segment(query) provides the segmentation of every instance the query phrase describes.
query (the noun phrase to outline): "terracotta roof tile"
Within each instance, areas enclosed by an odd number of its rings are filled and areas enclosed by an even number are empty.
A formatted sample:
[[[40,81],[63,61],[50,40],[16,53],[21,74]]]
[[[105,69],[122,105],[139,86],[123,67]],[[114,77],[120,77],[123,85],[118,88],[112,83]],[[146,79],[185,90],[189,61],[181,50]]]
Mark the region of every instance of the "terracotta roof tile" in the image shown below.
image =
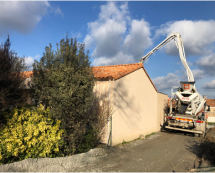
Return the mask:
[[[210,106],[211,107],[215,107],[215,99],[206,99],[206,104]]]
[[[31,77],[32,77],[33,73],[33,71],[24,71],[26,72],[21,72],[21,74],[25,79]]]
[[[144,67],[142,63],[136,63],[132,64],[126,64],[118,65],[102,66],[92,67],[92,70],[96,79],[99,80],[115,79],[116,80],[124,76],[141,68],[143,68],[143,69],[151,82],[156,91],[158,91],[157,90],[155,86],[149,76]],[[29,72],[23,72],[23,74],[26,78],[31,77],[31,75],[34,73],[31,71],[27,71]]]
[[[93,70],[94,76],[98,79],[112,79],[114,78],[116,80],[132,72],[133,72],[138,69],[143,68],[143,64],[141,63],[137,63],[133,64],[129,64],[117,65],[104,66],[92,67],[92,72]]]

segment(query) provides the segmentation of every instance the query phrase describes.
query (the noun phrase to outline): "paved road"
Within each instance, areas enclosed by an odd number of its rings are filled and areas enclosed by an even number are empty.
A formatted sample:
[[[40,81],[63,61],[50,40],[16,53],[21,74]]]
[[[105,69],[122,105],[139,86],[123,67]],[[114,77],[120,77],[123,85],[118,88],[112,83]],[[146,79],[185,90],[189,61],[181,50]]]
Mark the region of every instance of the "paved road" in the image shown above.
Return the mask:
[[[106,149],[99,148],[91,150],[89,152],[67,157],[61,158],[48,158],[32,159],[28,159],[18,162],[6,165],[0,165],[0,170],[5,172],[9,171],[14,172],[16,171],[21,172],[27,171],[40,172],[91,172],[97,171],[102,172],[168,172],[184,172],[194,168],[199,165],[194,152],[198,150],[198,144],[202,138],[198,137],[194,137],[190,134],[184,135],[184,133],[178,133],[159,132],[143,140],[138,140],[132,143],[118,147],[104,148]]]

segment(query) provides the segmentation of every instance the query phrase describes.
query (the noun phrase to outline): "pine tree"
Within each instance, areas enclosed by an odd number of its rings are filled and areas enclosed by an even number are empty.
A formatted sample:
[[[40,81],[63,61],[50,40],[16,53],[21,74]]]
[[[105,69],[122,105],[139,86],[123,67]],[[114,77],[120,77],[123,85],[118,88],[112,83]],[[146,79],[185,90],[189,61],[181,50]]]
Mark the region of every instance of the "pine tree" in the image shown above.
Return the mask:
[[[7,39],[4,44],[1,44],[0,49],[0,111],[2,111],[10,107],[11,106],[15,106],[22,103],[24,98],[23,97],[23,93],[21,89],[19,87],[21,83],[22,83],[24,79],[21,72],[27,70],[27,67],[25,63],[25,58],[18,57],[16,53],[14,51],[10,50],[11,43],[8,35],[8,39]]]
[[[46,47],[40,62],[36,61],[33,65],[33,81],[35,89],[35,96],[45,107],[50,107],[50,113],[55,120],[58,119],[62,121],[62,128],[66,130],[66,134],[64,136],[65,141],[68,145],[68,148],[66,150],[67,153],[75,152],[75,150],[83,139],[83,136],[85,132],[85,128],[84,128],[87,123],[89,115],[87,114],[87,110],[89,109],[91,97],[92,97],[94,84],[94,76],[92,71],[90,67],[89,55],[89,51],[85,52],[85,45],[77,43],[76,39],[68,39],[68,35],[66,35],[66,40],[62,39],[60,42],[60,49],[57,44],[57,51],[52,50],[52,46],[50,43],[49,47]]]

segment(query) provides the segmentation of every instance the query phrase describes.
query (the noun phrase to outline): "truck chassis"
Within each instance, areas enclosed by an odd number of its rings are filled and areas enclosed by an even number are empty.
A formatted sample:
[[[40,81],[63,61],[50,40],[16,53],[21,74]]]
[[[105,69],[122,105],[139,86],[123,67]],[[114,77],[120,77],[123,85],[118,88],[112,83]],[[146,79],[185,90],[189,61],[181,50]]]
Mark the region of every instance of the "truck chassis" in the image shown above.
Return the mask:
[[[197,134],[202,135],[204,137],[206,133],[206,120],[199,120],[195,117],[190,118],[192,117],[185,115],[173,114],[172,116],[168,116],[166,117],[167,123],[169,125],[165,126],[166,129],[175,130],[183,131]]]

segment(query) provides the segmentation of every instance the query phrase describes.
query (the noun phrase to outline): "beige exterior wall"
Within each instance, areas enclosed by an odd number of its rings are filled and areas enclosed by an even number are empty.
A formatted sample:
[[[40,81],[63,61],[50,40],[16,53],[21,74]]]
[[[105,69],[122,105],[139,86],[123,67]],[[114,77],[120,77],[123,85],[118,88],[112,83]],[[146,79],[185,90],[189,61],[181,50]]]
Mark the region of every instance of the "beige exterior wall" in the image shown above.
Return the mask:
[[[159,131],[163,125],[165,121],[165,115],[166,109],[168,105],[168,95],[160,93],[157,93],[157,107],[158,105],[157,110],[157,131]]]
[[[215,117],[215,111],[212,112],[211,110],[210,112],[205,113],[209,116],[207,117]]]
[[[215,107],[210,107],[210,112],[206,112],[206,113],[208,116],[209,117],[215,117]]]
[[[210,107],[210,112],[215,112],[215,107]]]
[[[100,101],[100,105],[102,105],[104,100],[108,101],[109,103],[109,96],[110,98],[110,108],[108,108],[109,106],[109,105],[107,106],[106,104],[106,108],[112,110],[111,106],[113,97],[113,93],[114,81],[112,80],[110,81],[96,81],[95,84],[93,91],[98,95],[96,96],[99,96]],[[110,128],[110,121],[109,124],[109,129],[108,126],[108,120],[105,121],[107,121],[105,126],[101,132],[102,138],[101,143],[107,143],[107,138],[109,138]],[[110,97],[109,95],[110,93]]]
[[[114,82],[114,99],[113,97],[114,112],[112,120],[112,145],[118,144],[124,141],[130,141],[137,138],[142,134],[145,135],[157,131],[157,92],[148,78],[146,74],[142,68],[119,79]]]

